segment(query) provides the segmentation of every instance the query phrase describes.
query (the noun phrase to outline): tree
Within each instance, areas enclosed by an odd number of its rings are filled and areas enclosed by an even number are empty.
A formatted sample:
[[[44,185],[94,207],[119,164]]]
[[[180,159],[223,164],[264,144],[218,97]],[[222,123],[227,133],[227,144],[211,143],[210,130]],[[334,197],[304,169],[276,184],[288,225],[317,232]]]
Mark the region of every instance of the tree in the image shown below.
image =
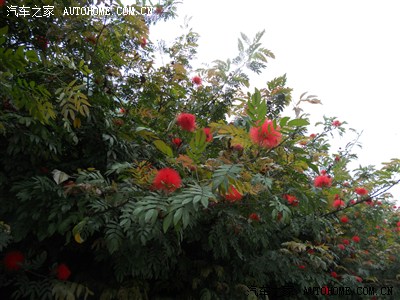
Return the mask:
[[[156,46],[149,41],[149,24],[175,16],[175,2],[165,1],[146,15],[117,15],[103,16],[66,14],[63,7],[54,7],[54,17],[39,19],[11,16],[0,22],[0,100],[0,160],[1,220],[0,247],[3,258],[1,287],[11,298],[58,299],[155,299],[165,297],[195,299],[255,299],[255,294],[265,285],[270,294],[290,284],[299,298],[310,298],[304,293],[309,287],[338,286],[355,288],[364,284],[376,287],[383,284],[398,287],[399,215],[386,191],[398,182],[399,160],[391,160],[380,171],[368,166],[352,171],[347,169],[348,162],[357,158],[351,151],[358,141],[350,142],[345,149],[332,156],[328,137],[346,133],[346,123],[325,117],[320,133],[309,136],[307,115],[302,113],[301,103],[320,103],[316,97],[303,95],[295,107],[296,117],[283,116],[284,108],[291,103],[291,89],[286,86],[286,75],[270,80],[264,88],[246,94],[250,72],[260,73],[275,55],[261,46],[262,31],[252,39],[242,34],[238,42],[238,56],[232,59],[215,61],[209,69],[192,70],[191,61],[195,57],[198,35],[189,29],[170,46],[160,44],[160,50],[169,62],[159,67],[155,66]],[[101,1],[105,8],[115,11],[122,3]],[[43,7],[46,3],[32,0],[31,6]],[[225,113],[234,116],[234,121],[227,123]],[[137,4],[134,8],[141,12],[145,4]]]

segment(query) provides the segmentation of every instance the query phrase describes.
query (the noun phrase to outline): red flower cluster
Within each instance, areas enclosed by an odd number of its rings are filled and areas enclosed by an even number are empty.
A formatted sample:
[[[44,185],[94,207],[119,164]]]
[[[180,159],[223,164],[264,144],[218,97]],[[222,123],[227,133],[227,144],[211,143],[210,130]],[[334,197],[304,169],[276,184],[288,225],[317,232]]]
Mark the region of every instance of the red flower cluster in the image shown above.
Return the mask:
[[[62,281],[68,280],[71,274],[71,272],[69,268],[66,264],[59,264],[56,269],[56,275],[59,280],[64,280]]]
[[[252,213],[248,216],[250,217],[248,218],[254,221],[260,221],[260,216],[256,213]]]
[[[371,198],[370,198],[368,199],[364,202],[366,205],[372,206],[370,207],[374,206],[374,204]]]
[[[338,248],[341,250],[345,250],[345,246],[342,244],[338,244]]]
[[[335,272],[333,271],[330,273],[333,278],[338,278],[338,274]]]
[[[253,142],[263,147],[267,148],[271,148],[276,147],[279,143],[282,137],[281,133],[279,131],[280,129],[278,125],[275,129],[271,120],[267,120],[260,126],[251,128],[249,133],[251,138]]]
[[[332,179],[330,176],[326,175],[326,172],[321,171],[321,174],[323,175],[317,176],[314,180],[314,186],[319,188],[326,187],[330,187],[332,184]]]
[[[359,195],[363,196],[368,194],[368,190],[362,187],[357,187],[356,189],[355,187],[355,192]]]
[[[242,194],[239,193],[234,186],[231,185],[229,188],[228,193],[225,194],[224,197],[227,200],[231,202],[240,201],[242,198]]]
[[[153,181],[153,187],[158,190],[163,190],[169,193],[173,192],[177,189],[181,187],[181,179],[179,173],[173,169],[169,168],[166,168],[159,170]]]
[[[284,199],[288,201],[289,205],[296,206],[298,206],[299,202],[297,198],[295,198],[297,197],[292,195],[286,194],[282,197],[284,197]]]
[[[21,264],[24,262],[25,258],[22,252],[18,251],[11,251],[6,254],[4,258],[4,263],[6,270],[11,271],[16,271],[20,269],[21,268]]]
[[[341,242],[343,242],[343,244],[349,245],[350,243],[351,242],[347,239],[345,239]]]
[[[340,220],[342,223],[348,223],[349,220],[347,216],[345,215],[341,217]]]
[[[341,124],[341,122],[337,120],[336,120],[332,122],[332,125],[336,127],[339,127]]]
[[[182,113],[178,115],[177,120],[177,124],[184,130],[192,132],[194,131],[196,127],[196,122],[195,124],[196,118],[193,114],[186,113]]]
[[[340,196],[336,194],[335,197],[335,199],[333,203],[333,207],[336,208],[340,208],[345,206],[345,202],[338,197]]]
[[[206,136],[206,142],[211,142],[213,140],[213,136],[211,132],[211,129],[209,128],[205,128],[203,129]]]
[[[355,243],[359,243],[360,241],[360,237],[358,236],[353,236],[352,239]]]
[[[192,83],[197,84],[195,85],[200,85],[202,84],[202,80],[201,77],[197,76],[194,76],[192,79]]]
[[[182,140],[179,138],[174,138],[173,137],[172,142],[176,147],[178,147],[182,144]]]

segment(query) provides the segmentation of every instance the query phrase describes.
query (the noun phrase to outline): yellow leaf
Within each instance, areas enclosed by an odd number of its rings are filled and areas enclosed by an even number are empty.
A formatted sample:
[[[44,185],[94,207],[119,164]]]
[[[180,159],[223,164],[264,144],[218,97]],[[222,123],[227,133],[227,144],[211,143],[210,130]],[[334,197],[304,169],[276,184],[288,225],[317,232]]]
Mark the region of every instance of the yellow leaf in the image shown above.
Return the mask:
[[[240,145],[246,149],[252,145],[251,139],[250,141],[247,131],[242,128],[235,127],[235,126],[231,124],[229,125],[221,123],[212,123],[208,126],[215,132],[220,135],[226,136],[231,138],[231,146]]]
[[[177,157],[176,162],[181,163],[183,167],[185,167],[191,170],[196,168],[196,165],[195,167],[194,162],[189,156],[180,154],[178,158]]]
[[[293,169],[297,171],[302,173],[303,172],[308,169],[308,166],[306,162],[302,161],[296,161],[293,165]]]
[[[80,244],[84,242],[84,241],[81,236],[79,232],[77,232],[74,236],[75,241]]]
[[[177,75],[184,75],[186,74],[186,70],[182,64],[174,64],[172,65]]]
[[[156,172],[156,171],[152,166],[150,162],[144,161],[139,162],[135,161],[134,163],[137,164],[137,167],[129,169],[129,172],[132,173],[133,179],[135,183],[142,186],[146,186],[151,184],[154,176],[155,176]]]
[[[369,277],[368,278],[367,276],[366,281],[371,282],[375,282],[375,283],[379,281],[377,278],[378,277],[372,276]],[[396,277],[397,279],[397,276]]]
[[[79,128],[81,126],[81,122],[80,118],[76,117],[74,120],[73,124],[75,128]]]

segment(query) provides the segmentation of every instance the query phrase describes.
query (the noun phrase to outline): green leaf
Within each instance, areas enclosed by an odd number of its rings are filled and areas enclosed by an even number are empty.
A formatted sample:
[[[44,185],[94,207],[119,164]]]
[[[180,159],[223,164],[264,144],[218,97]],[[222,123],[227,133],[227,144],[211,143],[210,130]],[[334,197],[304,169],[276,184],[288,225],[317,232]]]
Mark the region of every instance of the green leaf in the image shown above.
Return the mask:
[[[137,127],[135,131],[141,136],[145,138],[151,138],[156,139],[157,137],[156,132],[153,130],[149,128],[143,127]]]
[[[214,173],[212,177],[212,190],[214,191],[220,186],[221,186],[226,190],[228,190],[230,184],[228,179],[232,179],[236,180],[237,175],[241,172],[242,168],[242,165],[238,164],[233,164],[235,165],[223,165],[218,168]]]
[[[196,195],[193,199],[193,203],[197,203],[197,202],[201,201],[202,197],[201,195]]]
[[[318,167],[316,165],[309,162],[308,161],[308,166],[315,172],[318,174],[320,172]]]
[[[265,117],[267,113],[267,106],[265,102],[265,100],[263,100],[260,104],[257,111],[259,120],[261,121],[261,124],[265,119]]]
[[[166,233],[172,222],[173,218],[173,215],[174,214],[170,213],[164,218],[163,223],[163,232]]]
[[[191,140],[189,144],[190,148],[188,148],[187,153],[189,157],[193,159],[196,163],[199,163],[200,159],[200,158],[205,150],[207,145],[206,140],[206,136],[203,129],[198,129],[195,134],[195,135]]]
[[[158,215],[158,211],[155,209],[151,209],[147,211],[145,215],[145,222],[150,222],[148,223],[154,224],[156,220]]]
[[[252,123],[252,125],[254,125],[260,122],[263,123],[266,117],[266,116],[268,109],[266,103],[264,99],[262,99],[260,91],[256,88],[254,94],[252,94],[248,101],[247,106],[247,111]]]
[[[187,204],[195,201],[193,197],[193,200],[192,198],[188,198],[184,200],[183,199],[182,205],[186,205]]]
[[[243,52],[244,51],[244,47],[242,42],[239,38],[238,40],[238,48],[240,52]]]
[[[111,254],[117,251],[121,246],[123,242],[123,234],[118,224],[111,222],[107,227],[105,233],[105,238],[106,244],[108,249]]]
[[[0,35],[5,35],[8,31],[8,26],[7,26],[0,28]]]
[[[243,33],[240,33],[243,40],[248,44],[250,44],[251,43],[249,38],[247,37],[248,36]]]
[[[248,295],[247,298],[247,300],[257,300],[258,298],[252,290]]]
[[[295,119],[290,121],[289,121],[287,125],[290,126],[305,126],[309,125],[309,122],[307,120],[303,119]]]
[[[283,117],[280,121],[280,127],[282,127],[286,126],[287,123],[290,118],[291,117]]]
[[[35,62],[33,63],[39,62],[39,59],[37,54],[36,51],[32,50],[29,50],[26,52],[26,56],[30,62]]]
[[[183,208],[182,207],[178,209],[175,213],[173,218],[173,222],[175,226],[178,224],[182,217],[183,212]]]
[[[207,209],[208,205],[209,202],[207,197],[202,197],[201,199],[201,203],[205,209],[206,207]]]
[[[212,298],[211,292],[208,289],[204,288],[201,292],[200,300],[211,300]]]
[[[195,135],[195,142],[196,146],[201,146],[199,147],[205,146],[206,136],[204,132],[204,130],[200,129],[198,129]]]
[[[183,210],[182,220],[183,224],[183,228],[186,228],[188,226],[190,218],[189,212],[187,210]]]
[[[171,148],[165,142],[161,140],[156,140],[153,142],[157,149],[161,151],[163,153],[170,157],[173,157],[173,152]]]

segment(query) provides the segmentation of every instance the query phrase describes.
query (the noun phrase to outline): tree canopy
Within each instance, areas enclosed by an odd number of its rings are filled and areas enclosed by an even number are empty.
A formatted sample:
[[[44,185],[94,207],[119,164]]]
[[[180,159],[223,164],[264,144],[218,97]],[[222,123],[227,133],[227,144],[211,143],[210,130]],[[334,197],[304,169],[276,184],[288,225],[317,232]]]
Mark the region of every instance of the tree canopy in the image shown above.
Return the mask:
[[[262,46],[263,31],[252,38],[240,33],[237,57],[212,62],[209,68],[193,69],[192,62],[196,54],[198,35],[189,28],[170,45],[151,41],[150,25],[175,17],[177,4],[174,0],[161,1],[156,6],[144,0],[130,7],[133,14],[116,13],[124,7],[120,1],[70,1],[66,3],[34,0],[2,4],[0,14],[10,14],[0,20],[0,252],[2,258],[0,284],[1,293],[12,299],[256,299],[265,287],[270,299],[295,296],[299,299],[322,298],[340,287],[356,291],[358,287],[372,288],[375,295],[357,294],[354,299],[399,295],[400,265],[399,245],[400,215],[388,190],[399,182],[400,160],[394,158],[379,169],[369,165],[349,171],[348,165],[358,157],[351,151],[360,144],[352,139],[344,149],[331,149],[331,140],[353,130],[337,117],[323,117],[316,132],[308,132],[309,122],[303,103],[321,104],[316,96],[304,94],[296,101],[291,97],[292,89],[286,85],[287,74],[272,79],[249,93],[249,73],[261,74],[275,54]],[[29,15],[14,14],[10,8],[13,4],[20,13],[21,6],[51,10],[51,14],[38,18],[32,8]],[[81,13],[90,7],[99,7],[112,13],[106,15]],[[286,116],[284,110],[291,102],[295,108],[293,116]],[[155,64],[160,53],[164,56],[164,64]],[[70,7],[81,7],[80,14],[69,11]]]

